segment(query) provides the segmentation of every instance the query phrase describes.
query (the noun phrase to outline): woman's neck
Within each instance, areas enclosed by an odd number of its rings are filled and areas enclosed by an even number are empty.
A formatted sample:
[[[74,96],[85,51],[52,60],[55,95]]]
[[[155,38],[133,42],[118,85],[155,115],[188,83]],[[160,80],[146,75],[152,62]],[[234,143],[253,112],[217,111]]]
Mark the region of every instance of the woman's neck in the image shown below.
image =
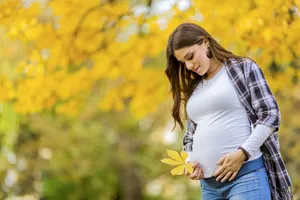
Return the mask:
[[[216,74],[220,69],[222,65],[222,63],[219,63],[213,60],[212,60],[209,68],[207,72],[206,73],[206,78],[204,79],[208,80],[214,77]]]

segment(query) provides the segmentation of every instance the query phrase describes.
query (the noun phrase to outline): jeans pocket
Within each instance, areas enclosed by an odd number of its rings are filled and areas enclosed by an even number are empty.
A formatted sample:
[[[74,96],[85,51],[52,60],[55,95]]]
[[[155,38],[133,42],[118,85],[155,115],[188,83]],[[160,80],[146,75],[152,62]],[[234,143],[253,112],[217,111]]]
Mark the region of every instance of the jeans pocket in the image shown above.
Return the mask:
[[[243,187],[241,188],[248,187],[252,187],[254,189],[258,189],[259,187],[259,180],[257,175],[255,171],[248,173],[241,176],[234,180],[233,184],[236,185],[238,185],[238,187]]]
[[[251,197],[246,199],[258,199],[259,197],[259,180],[255,171],[252,172],[248,173],[239,177],[233,182],[231,190],[229,196],[233,198],[231,199],[244,199],[244,195]]]
[[[242,182],[257,181],[258,179],[258,178],[255,172],[255,171],[248,173],[241,176],[234,180],[236,181],[233,182]]]

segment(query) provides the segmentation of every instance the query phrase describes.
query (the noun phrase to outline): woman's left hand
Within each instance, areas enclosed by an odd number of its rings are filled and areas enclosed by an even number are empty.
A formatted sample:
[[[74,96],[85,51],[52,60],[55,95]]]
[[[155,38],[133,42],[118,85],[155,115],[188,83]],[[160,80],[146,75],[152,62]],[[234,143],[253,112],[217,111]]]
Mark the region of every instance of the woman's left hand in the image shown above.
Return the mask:
[[[222,165],[215,171],[214,175],[216,178],[217,176],[216,181],[218,181],[222,178],[221,182],[225,182],[228,178],[230,178],[229,181],[233,180],[236,176],[242,165],[246,157],[242,150],[238,149],[240,150],[234,151],[236,152],[229,153],[223,156],[217,163],[218,165]]]

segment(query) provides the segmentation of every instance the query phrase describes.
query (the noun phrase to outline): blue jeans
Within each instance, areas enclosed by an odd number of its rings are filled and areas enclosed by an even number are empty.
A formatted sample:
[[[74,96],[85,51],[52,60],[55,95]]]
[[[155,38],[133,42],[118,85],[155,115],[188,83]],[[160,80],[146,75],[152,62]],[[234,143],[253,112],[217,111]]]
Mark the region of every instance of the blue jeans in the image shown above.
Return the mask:
[[[202,200],[227,200],[225,199],[234,200],[271,200],[271,196],[267,173],[265,167],[260,168],[256,170],[243,175],[229,182],[228,180],[222,183],[221,180],[215,181],[216,177],[210,178],[205,180],[203,179],[200,180],[200,184],[202,192]]]

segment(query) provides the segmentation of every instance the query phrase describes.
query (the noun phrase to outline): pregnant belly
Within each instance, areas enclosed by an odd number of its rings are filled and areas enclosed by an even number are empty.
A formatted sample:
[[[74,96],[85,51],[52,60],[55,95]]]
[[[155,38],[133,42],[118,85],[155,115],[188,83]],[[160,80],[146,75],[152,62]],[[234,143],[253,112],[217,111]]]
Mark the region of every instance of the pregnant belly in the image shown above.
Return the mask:
[[[237,145],[233,145],[228,142],[231,142],[223,138],[217,137],[213,134],[207,135],[196,134],[194,135],[193,144],[193,151],[191,157],[192,160],[197,161],[199,162],[204,174],[204,178],[208,178],[212,176],[213,176],[214,172],[222,165],[217,165],[218,160],[223,156],[228,153],[231,152],[238,147]]]

